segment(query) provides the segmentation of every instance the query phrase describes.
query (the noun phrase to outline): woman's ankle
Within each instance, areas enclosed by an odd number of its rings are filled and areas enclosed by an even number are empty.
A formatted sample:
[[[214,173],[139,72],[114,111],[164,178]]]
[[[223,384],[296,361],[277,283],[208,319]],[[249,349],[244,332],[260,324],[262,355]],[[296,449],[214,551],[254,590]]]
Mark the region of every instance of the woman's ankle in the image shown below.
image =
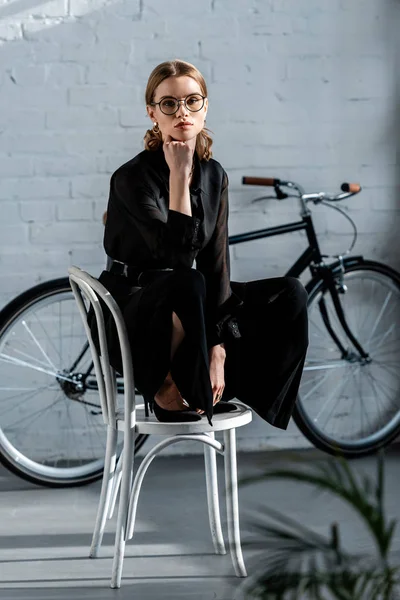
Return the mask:
[[[167,377],[155,396],[155,402],[162,408],[166,410],[183,410],[185,406],[183,399],[170,373],[168,373]]]

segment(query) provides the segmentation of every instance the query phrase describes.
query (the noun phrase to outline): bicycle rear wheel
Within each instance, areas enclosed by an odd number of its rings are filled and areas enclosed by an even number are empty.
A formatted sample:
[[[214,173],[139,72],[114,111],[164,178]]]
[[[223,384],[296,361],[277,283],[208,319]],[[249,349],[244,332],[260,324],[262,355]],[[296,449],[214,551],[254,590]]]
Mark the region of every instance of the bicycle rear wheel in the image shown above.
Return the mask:
[[[83,326],[67,277],[46,282],[30,289],[16,298],[0,312],[0,461],[17,475],[32,482],[52,487],[61,487],[82,485],[100,478],[103,472],[106,437],[106,428],[103,422],[95,376]],[[147,436],[141,435],[136,437],[136,450],[143,444]]]
[[[343,278],[339,273],[336,280],[339,296],[350,329],[371,359],[363,360],[358,351],[351,344],[338,320],[331,297],[322,280],[312,280],[307,287],[309,294],[309,324],[310,342],[298,399],[294,414],[294,420],[302,432],[316,447],[331,454],[340,454],[346,457],[360,457],[373,453],[388,444],[400,434],[400,275],[385,265],[371,261],[345,266]],[[321,299],[325,304],[330,322],[346,352],[343,356],[324,324],[320,309]]]

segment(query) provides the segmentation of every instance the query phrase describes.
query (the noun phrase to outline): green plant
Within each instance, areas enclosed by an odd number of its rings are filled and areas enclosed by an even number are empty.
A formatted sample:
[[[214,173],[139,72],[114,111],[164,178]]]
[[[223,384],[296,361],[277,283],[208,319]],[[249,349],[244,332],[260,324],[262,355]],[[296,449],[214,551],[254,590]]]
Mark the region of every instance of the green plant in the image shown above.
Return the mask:
[[[303,461],[295,466],[266,470],[260,475],[242,479],[243,484],[255,483],[269,478],[288,479],[312,485],[321,490],[325,490],[339,497],[353,508],[369,530],[376,550],[374,555],[349,553],[342,547],[339,524],[330,524],[330,535],[325,537],[275,510],[263,507],[263,514],[252,520],[250,524],[254,534],[254,540],[246,544],[258,552],[252,566],[253,575],[245,586],[245,598],[263,600],[394,600],[398,591],[400,567],[391,564],[390,550],[397,521],[385,517],[383,501],[384,483],[384,468],[383,455],[379,455],[376,481],[366,476],[356,476],[344,459],[337,458],[319,463],[310,464]]]

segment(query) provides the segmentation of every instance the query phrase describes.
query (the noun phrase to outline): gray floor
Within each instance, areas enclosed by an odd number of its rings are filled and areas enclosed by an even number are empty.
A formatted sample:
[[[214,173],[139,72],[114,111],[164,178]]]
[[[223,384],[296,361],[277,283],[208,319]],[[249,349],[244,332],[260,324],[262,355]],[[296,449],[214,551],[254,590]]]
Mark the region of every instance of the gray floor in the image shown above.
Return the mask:
[[[109,585],[115,520],[109,521],[100,559],[94,560],[87,559],[99,491],[99,483],[76,489],[54,490],[32,486],[0,468],[0,600],[44,600],[53,599],[62,600],[149,599],[230,600],[240,597],[239,580],[234,577],[230,557],[213,555],[207,519],[203,467],[199,457],[159,458],[152,465],[146,477],[139,506],[137,533],[127,547],[121,590],[110,590]],[[264,505],[276,507],[322,533],[327,533],[327,523],[339,521],[344,542],[355,548],[367,548],[370,544],[368,535],[349,509],[330,496],[316,493],[313,489],[285,481],[277,481],[240,487],[242,538],[247,539],[247,525],[251,512]],[[391,516],[400,517],[398,462],[400,451],[392,447],[386,457],[387,509]],[[283,463],[289,458],[286,452],[239,455],[239,477],[259,472],[264,464]],[[374,457],[351,463],[357,470],[374,473],[376,463]],[[306,460],[316,460],[322,456],[315,451],[302,452]],[[395,544],[400,546],[400,530]]]

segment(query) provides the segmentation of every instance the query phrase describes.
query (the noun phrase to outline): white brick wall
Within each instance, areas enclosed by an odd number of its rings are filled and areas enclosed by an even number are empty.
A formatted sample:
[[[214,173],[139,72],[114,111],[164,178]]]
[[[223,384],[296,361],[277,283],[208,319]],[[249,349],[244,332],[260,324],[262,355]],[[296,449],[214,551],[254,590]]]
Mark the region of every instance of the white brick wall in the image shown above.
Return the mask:
[[[0,305],[38,281],[65,275],[67,264],[90,265],[95,273],[103,266],[101,217],[106,205],[110,172],[142,149],[142,139],[147,123],[143,101],[145,83],[152,68],[161,61],[176,56],[194,62],[208,79],[210,106],[208,124],[214,133],[216,157],[228,171],[231,184],[231,234],[298,218],[294,202],[250,205],[255,190],[240,185],[242,174],[279,177],[296,180],[308,190],[337,190],[342,181],[360,181],[364,188],[363,194],[345,204],[359,226],[358,252],[399,267],[400,255],[397,239],[400,223],[399,165],[396,150],[399,119],[395,112],[395,43],[399,25],[396,0],[209,0],[190,2],[151,0],[108,1],[94,0],[53,0],[30,9],[13,2],[0,3],[0,260]],[[283,274],[302,247],[302,237],[296,235],[241,245],[232,249],[232,278],[247,279]],[[318,208],[316,216],[324,250],[344,249],[349,239],[347,226],[335,215]],[[277,444],[289,443],[296,431],[283,436],[258,423],[242,442],[245,447],[257,447],[271,439]]]

